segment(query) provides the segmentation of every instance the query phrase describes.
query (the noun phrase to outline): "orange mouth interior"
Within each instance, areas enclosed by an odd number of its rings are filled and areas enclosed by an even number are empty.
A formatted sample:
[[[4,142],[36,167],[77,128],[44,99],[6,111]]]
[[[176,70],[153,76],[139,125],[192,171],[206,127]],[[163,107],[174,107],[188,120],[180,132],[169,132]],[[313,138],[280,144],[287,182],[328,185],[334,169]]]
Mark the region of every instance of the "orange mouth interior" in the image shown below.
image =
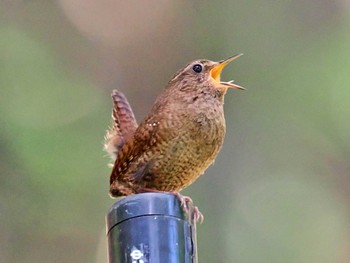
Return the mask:
[[[221,63],[212,68],[210,72],[211,76],[216,82],[220,83],[220,81],[221,73],[223,69],[228,63]]]
[[[226,66],[231,62],[242,55],[244,55],[242,53],[232,56],[225,60],[219,62],[215,65],[213,67],[210,71],[210,75],[211,77],[215,82],[216,83],[226,87],[240,89],[244,89],[244,88],[238,85],[233,83],[233,80],[226,82],[221,82],[221,73],[225,66]]]

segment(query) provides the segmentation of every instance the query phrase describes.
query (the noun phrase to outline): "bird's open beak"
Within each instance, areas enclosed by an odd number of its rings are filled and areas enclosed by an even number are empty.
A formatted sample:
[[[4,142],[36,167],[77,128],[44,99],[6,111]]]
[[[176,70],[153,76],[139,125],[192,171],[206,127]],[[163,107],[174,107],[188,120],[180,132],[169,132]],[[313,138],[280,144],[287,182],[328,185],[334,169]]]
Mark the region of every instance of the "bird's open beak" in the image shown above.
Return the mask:
[[[243,55],[243,53],[242,53],[229,57],[228,59],[220,61],[215,65],[213,67],[210,71],[211,76],[214,80],[217,83],[223,86],[230,88],[234,88],[238,89],[245,90],[245,88],[233,83],[233,80],[226,82],[224,82],[220,81],[220,76],[222,71],[224,67],[230,63],[230,62]]]

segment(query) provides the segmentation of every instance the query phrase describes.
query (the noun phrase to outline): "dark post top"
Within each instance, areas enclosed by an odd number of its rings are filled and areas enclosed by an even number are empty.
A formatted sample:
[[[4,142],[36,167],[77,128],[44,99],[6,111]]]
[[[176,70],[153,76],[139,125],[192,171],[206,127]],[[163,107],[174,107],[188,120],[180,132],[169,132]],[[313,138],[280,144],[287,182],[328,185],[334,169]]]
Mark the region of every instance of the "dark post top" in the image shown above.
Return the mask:
[[[108,254],[110,263],[146,263],[150,262],[155,263],[159,262],[176,263],[197,263],[196,233],[196,227],[193,219],[193,207],[190,206],[190,217],[184,213],[179,200],[176,196],[170,193],[145,193],[139,194],[131,195],[121,199],[114,203],[107,214],[106,221],[106,228],[108,239]]]

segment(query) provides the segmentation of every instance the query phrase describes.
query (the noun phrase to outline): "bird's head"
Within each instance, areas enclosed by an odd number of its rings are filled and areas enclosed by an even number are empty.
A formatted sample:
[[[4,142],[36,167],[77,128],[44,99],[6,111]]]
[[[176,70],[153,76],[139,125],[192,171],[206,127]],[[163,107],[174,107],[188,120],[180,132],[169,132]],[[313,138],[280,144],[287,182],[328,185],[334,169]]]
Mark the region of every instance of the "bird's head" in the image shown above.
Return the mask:
[[[225,82],[221,80],[221,73],[225,66],[235,59],[239,57],[244,54],[241,53],[230,57],[224,60],[217,62],[212,61],[203,59],[194,61],[185,66],[185,67],[176,73],[170,82],[171,86],[177,86],[177,88],[185,90],[190,90],[197,86],[199,88],[204,87],[213,87],[223,91],[224,93],[228,88],[232,88],[244,90],[244,88],[238,85],[233,83],[233,80]]]

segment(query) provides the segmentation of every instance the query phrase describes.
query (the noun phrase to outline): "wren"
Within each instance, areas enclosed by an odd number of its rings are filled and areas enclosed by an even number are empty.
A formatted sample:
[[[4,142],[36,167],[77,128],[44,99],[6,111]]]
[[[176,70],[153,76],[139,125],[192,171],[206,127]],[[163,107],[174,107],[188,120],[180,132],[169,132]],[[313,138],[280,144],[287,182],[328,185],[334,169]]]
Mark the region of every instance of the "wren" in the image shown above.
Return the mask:
[[[109,153],[114,161],[114,165],[110,178],[110,196],[115,197],[147,192],[171,192],[177,195],[180,191],[194,182],[213,162],[222,146],[226,130],[223,105],[226,92],[228,88],[245,89],[232,81],[224,82],[219,79],[224,67],[243,54],[239,54],[218,62],[202,59],[190,63],[176,73],[156,100],[150,112],[138,126],[132,110],[126,98],[121,92],[114,90],[112,96],[114,104],[112,116],[113,122],[112,128],[106,134],[105,150]]]

